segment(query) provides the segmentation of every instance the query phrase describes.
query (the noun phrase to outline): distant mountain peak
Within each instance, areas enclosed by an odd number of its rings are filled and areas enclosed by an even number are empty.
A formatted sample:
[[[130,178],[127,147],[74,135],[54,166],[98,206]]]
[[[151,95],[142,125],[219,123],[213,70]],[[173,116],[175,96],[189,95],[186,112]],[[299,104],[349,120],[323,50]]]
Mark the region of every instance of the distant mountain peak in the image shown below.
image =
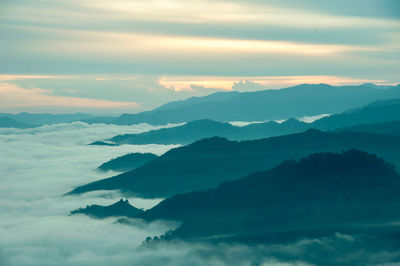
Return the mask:
[[[119,216],[134,217],[144,211],[135,207],[131,205],[127,199],[125,200],[121,198],[120,200],[113,204],[108,206],[94,205],[87,206],[84,208],[77,209],[70,212],[71,215],[80,214],[84,214],[92,217],[99,218],[105,218],[115,216]]]
[[[115,206],[130,206],[130,204],[128,200],[126,199],[125,201],[122,197],[119,201],[113,204]]]
[[[159,125],[170,123],[179,123],[206,118],[224,122],[235,121],[255,121],[278,120],[296,116],[311,116],[324,113],[338,113],[364,105],[375,100],[383,100],[393,98],[400,97],[400,90],[394,86],[378,86],[373,84],[337,86],[333,86],[328,84],[321,83],[319,84],[303,84],[277,90],[260,90],[248,92],[221,92],[202,97],[190,98],[184,100],[167,103],[151,111],[128,115],[129,114],[123,114],[112,123],[124,125],[143,123]]]
[[[365,83],[361,84],[361,86],[366,86],[377,87],[379,86],[375,84],[370,82]]]
[[[96,169],[103,171],[107,171],[112,170],[116,171],[123,172],[129,171],[141,166],[150,161],[158,157],[157,155],[150,153],[130,153],[110,160],[109,161],[104,163]]]
[[[386,162],[382,159],[373,154],[371,154],[355,149],[351,149],[340,153],[333,153],[329,152],[323,153],[316,153],[302,159],[298,163],[298,165],[313,171],[318,168],[322,170],[326,169],[330,169],[330,171],[336,171],[340,172],[345,171],[349,169],[354,169],[360,172],[369,172],[372,168],[374,171],[381,170],[388,170],[393,171],[394,166]]]
[[[284,125],[295,125],[302,124],[304,123],[295,118],[290,118],[281,123]]]

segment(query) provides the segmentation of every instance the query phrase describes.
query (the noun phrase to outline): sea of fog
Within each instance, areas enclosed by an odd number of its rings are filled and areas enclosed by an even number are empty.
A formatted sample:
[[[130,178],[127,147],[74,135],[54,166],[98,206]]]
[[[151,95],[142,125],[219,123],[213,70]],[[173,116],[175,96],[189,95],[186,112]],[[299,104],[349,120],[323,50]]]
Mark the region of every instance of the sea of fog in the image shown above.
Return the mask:
[[[110,176],[114,173],[104,173],[94,170],[102,163],[112,158],[131,152],[150,152],[160,155],[174,147],[173,145],[147,145],[91,146],[87,144],[96,140],[109,138],[117,134],[138,133],[157,128],[146,124],[131,126],[104,125],[100,124],[90,125],[80,122],[50,125],[32,129],[0,129],[0,266],[49,265],[103,265],[107,266],[132,265],[226,265],[234,262],[246,265],[249,259],[246,252],[254,252],[250,248],[238,259],[238,246],[223,247],[224,255],[219,258],[212,247],[182,244],[160,245],[156,247],[147,247],[142,245],[143,240],[148,236],[160,235],[174,227],[171,223],[156,222],[149,224],[138,222],[133,226],[115,223],[115,218],[96,220],[83,215],[68,216],[71,210],[91,204],[111,205],[121,197],[118,192],[93,192],[78,196],[61,196],[76,186]],[[137,207],[147,209],[158,203],[161,199],[147,199],[129,198],[130,203]],[[262,263],[275,265],[276,261],[269,259]],[[208,252],[211,256],[202,256]]]
[[[148,125],[127,126],[93,125],[78,122],[74,123],[51,125],[28,130],[12,129],[0,129],[0,265],[110,265],[110,261],[117,261],[124,258],[123,254],[129,254],[149,235],[162,234],[169,227],[161,224],[153,224],[136,228],[113,224],[114,219],[94,220],[84,216],[67,216],[71,210],[91,204],[112,204],[121,197],[118,193],[97,192],[75,197],[63,197],[62,195],[70,190],[75,186],[110,176],[114,173],[102,173],[95,170],[100,164],[112,158],[131,152],[151,152],[159,155],[174,147],[165,145],[143,145],[139,146],[127,145],[117,147],[101,146],[90,146],[86,144],[99,139],[108,138],[121,133],[138,133],[155,128]],[[158,203],[161,199],[147,200],[130,198],[130,202],[139,208],[149,208]]]
[[[343,242],[350,243],[355,239],[338,234],[331,239],[305,239],[290,245],[254,246],[215,244],[191,244],[179,242],[145,245],[141,244],[147,236],[157,236],[178,225],[160,221],[147,224],[137,220],[134,226],[115,223],[115,218],[96,220],[83,215],[68,216],[71,210],[91,204],[109,205],[120,199],[121,195],[116,192],[99,191],[77,196],[61,196],[76,186],[113,175],[115,173],[102,173],[95,170],[100,164],[112,158],[131,152],[151,152],[159,155],[174,147],[165,145],[91,146],[87,144],[96,140],[109,138],[117,134],[136,133],[157,128],[149,125],[122,126],[98,124],[92,125],[80,122],[52,125],[31,129],[0,129],[0,266],[93,265],[99,266],[146,265],[305,265],[312,265],[304,262],[305,254],[312,254],[315,249],[319,252],[330,251],[336,245],[343,246]],[[137,207],[147,209],[158,203],[161,199],[147,199],[129,198],[130,203]],[[275,259],[284,253],[291,263]]]

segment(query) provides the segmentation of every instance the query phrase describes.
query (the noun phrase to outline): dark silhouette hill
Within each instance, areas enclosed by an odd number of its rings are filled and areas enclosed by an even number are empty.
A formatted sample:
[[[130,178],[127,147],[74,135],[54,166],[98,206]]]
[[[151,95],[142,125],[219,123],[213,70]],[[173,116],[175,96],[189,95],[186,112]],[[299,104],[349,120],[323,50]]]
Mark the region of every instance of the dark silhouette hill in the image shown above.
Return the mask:
[[[131,171],[112,177],[77,187],[68,194],[77,194],[97,190],[111,190],[116,189],[142,197],[167,197],[175,194],[214,187],[224,181],[237,179],[254,172],[266,170],[276,166],[284,160],[301,158],[317,152],[339,152],[354,148],[373,153],[398,166],[400,165],[400,137],[367,133],[351,132],[327,133],[316,130],[308,130],[306,132],[270,138],[237,142],[217,137],[201,140],[189,145],[173,149],[146,164]]]
[[[92,217],[101,219],[109,217],[118,216],[134,217],[138,215],[143,212],[143,210],[136,208],[129,204],[128,200],[121,200],[113,204],[108,206],[94,205],[86,206],[86,208],[82,208],[75,210],[71,211],[70,215],[80,214],[84,214]]]
[[[396,135],[400,135],[400,121],[393,121],[391,122],[379,123],[369,124],[365,124],[348,127],[342,128],[340,128],[336,131],[347,131],[364,132],[368,132],[377,134]]]
[[[107,162],[104,163],[97,168],[98,170],[105,171],[113,170],[114,171],[124,172],[132,170],[138,167],[143,165],[148,162],[158,157],[157,155],[150,153],[130,153],[113,159],[112,159]]]
[[[106,141],[96,141],[91,143],[88,145],[92,145],[107,146],[118,146],[119,144],[114,143]]]
[[[3,116],[0,116],[0,128],[18,128],[22,129],[38,127],[35,125],[19,122],[11,118]]]
[[[183,101],[170,102],[153,110],[134,114],[124,114],[112,121],[112,123],[123,125],[143,123],[153,124],[157,125],[171,123],[177,123],[205,119],[209,119],[226,122],[233,121],[258,121],[286,119],[289,117],[298,117],[314,115],[318,115],[324,113],[339,113],[349,109],[364,105],[377,100],[382,100],[400,97],[400,86],[386,86],[382,87],[371,84],[364,84],[357,86],[332,86],[325,84],[303,84],[298,86],[277,90],[267,90],[252,92],[221,92],[203,97],[193,97]]]
[[[309,237],[311,233],[322,235],[341,231],[364,230],[367,225],[371,231],[382,225],[396,221],[400,218],[400,177],[392,165],[373,155],[356,150],[350,150],[340,154],[334,153],[318,153],[297,161],[289,160],[270,170],[252,174],[242,179],[226,182],[213,189],[176,195],[163,201],[151,209],[138,215],[146,220],[167,219],[183,221],[182,225],[167,237],[171,238],[198,239],[223,239],[227,241],[280,241],[284,239]]]

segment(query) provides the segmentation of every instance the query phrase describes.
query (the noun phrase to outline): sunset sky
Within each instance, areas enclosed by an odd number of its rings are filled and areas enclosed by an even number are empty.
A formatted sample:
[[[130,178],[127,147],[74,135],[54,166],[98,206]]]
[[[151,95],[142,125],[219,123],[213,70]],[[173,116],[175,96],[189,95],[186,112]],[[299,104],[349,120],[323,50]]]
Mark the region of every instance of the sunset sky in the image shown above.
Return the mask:
[[[253,91],[263,89],[275,89],[302,83],[357,84],[368,82],[379,84],[398,84],[400,75],[400,0],[337,0],[333,1],[309,0],[279,0],[215,1],[153,0],[145,1],[129,0],[116,0],[112,1],[94,0],[79,1],[71,0],[0,0],[0,112],[83,112],[112,114],[147,110],[169,101],[204,95],[221,90]]]

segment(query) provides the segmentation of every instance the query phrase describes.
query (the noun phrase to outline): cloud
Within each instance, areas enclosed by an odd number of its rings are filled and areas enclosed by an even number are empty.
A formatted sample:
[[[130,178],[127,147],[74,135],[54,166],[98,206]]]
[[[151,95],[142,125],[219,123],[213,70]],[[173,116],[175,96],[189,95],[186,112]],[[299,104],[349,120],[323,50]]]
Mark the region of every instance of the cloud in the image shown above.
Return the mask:
[[[134,109],[138,108],[138,104],[133,102],[120,102],[104,100],[84,98],[74,97],[57,96],[52,94],[52,91],[39,88],[28,89],[19,87],[9,83],[0,83],[0,99],[1,111],[5,112],[14,111],[23,111],[35,109],[39,109],[54,108],[54,110],[77,109],[84,109],[88,110],[93,109]]]
[[[28,130],[10,129],[0,129],[0,141],[2,149],[0,156],[0,228],[0,265],[109,265],[110,261],[118,260],[129,255],[130,251],[137,247],[146,236],[165,232],[170,226],[157,223],[135,229],[125,226],[115,225],[112,220],[92,220],[83,216],[68,217],[70,210],[90,204],[110,204],[120,197],[119,193],[101,192],[81,197],[60,197],[74,186],[108,176],[94,170],[99,164],[112,158],[131,152],[151,152],[161,154],[174,146],[155,145],[110,147],[90,146],[86,144],[97,139],[108,138],[119,133],[136,133],[159,127],[142,124],[134,127],[127,126],[93,125],[77,122],[76,123],[51,125]],[[149,208],[160,200],[146,200],[131,198],[130,202],[138,207]]]
[[[45,34],[52,37],[51,39],[33,40],[30,43],[30,50],[39,53],[44,53],[48,55],[58,55],[67,54],[74,57],[84,55],[87,57],[91,57],[95,55],[105,58],[130,58],[145,55],[165,56],[165,53],[184,54],[196,52],[202,54],[232,54],[236,53],[249,54],[274,53],[290,55],[327,56],[357,51],[384,51],[385,47],[367,45],[337,44],[318,44],[307,41],[257,40],[230,38],[223,38],[203,36],[194,36],[176,35],[158,34],[135,32],[122,32],[102,31],[75,29],[55,29],[46,27],[32,26],[9,26],[13,29],[28,32],[32,32],[40,35]],[[44,42],[47,46],[47,50],[42,50]]]
[[[341,5],[335,3],[321,4],[314,1],[305,1],[300,4],[294,1],[195,1],[187,2],[179,0],[155,1],[86,1],[82,2],[37,0],[34,6],[28,0],[6,1],[3,9],[7,11],[0,14],[1,23],[0,30],[4,38],[0,46],[0,55],[4,63],[0,65],[0,72],[11,73],[79,74],[125,73],[161,75],[225,75],[229,76],[302,75],[328,75],[358,77],[396,81],[399,66],[397,37],[400,26],[399,18],[391,16],[368,16],[357,10],[360,5],[360,1],[340,1]],[[385,10],[393,12],[388,1],[368,2],[362,4],[365,10],[381,13]]]
[[[32,75],[14,74],[0,74],[0,82],[3,81],[23,80],[27,80],[44,79],[53,79],[51,80],[60,79],[65,79],[76,78],[76,76],[60,75]]]
[[[232,90],[232,77],[223,77],[201,76],[164,76],[159,79],[160,85],[166,88],[170,88],[177,92],[182,91],[203,92],[212,92],[218,90],[224,90],[228,91]]]
[[[248,246],[240,244],[211,244],[176,241],[151,245],[142,245],[142,241],[148,236],[156,236],[176,227],[176,223],[167,223],[160,221],[148,224],[135,220],[132,226],[114,223],[115,219],[95,220],[82,215],[68,216],[69,211],[89,204],[109,205],[117,200],[122,196],[116,191],[104,191],[89,193],[75,197],[61,197],[61,195],[77,185],[107,177],[109,175],[94,170],[99,164],[112,158],[131,152],[151,152],[161,154],[175,146],[153,145],[124,145],[115,147],[93,146],[86,145],[94,140],[108,138],[118,134],[143,132],[151,129],[160,128],[144,124],[132,126],[122,126],[98,124],[90,125],[80,122],[51,125],[32,129],[0,129],[0,177],[0,266],[91,265],[107,266],[140,265],[151,266],[155,265],[178,266],[214,265],[219,266],[231,265],[296,266],[325,265],[327,260],[334,265],[373,265],[394,262],[400,260],[400,254],[391,241],[375,243],[364,242],[370,236],[348,234],[343,232],[337,232],[328,237],[320,238],[306,238],[292,243]],[[160,199],[149,200],[130,198],[131,204],[141,208],[149,208],[160,201]]]
[[[248,80],[240,80],[242,81],[234,82],[234,83],[232,87],[235,90],[240,90],[238,91],[247,90],[256,90],[265,89],[265,86],[263,86],[259,83]]]
[[[52,112],[85,112],[117,115],[123,112],[128,113],[143,111],[155,108],[170,101],[181,100],[193,96],[204,96],[219,91],[253,91],[263,89],[278,89],[305,83],[326,83],[334,85],[355,85],[368,82],[379,84],[394,84],[394,82],[379,79],[342,77],[338,76],[309,75],[287,76],[242,76],[174,75],[116,74],[81,74],[72,76],[66,75],[34,75],[0,75],[0,84],[3,84],[3,105],[0,111],[5,112],[31,111]],[[53,96],[59,98],[54,100]],[[90,101],[88,105],[86,101]]]
[[[166,88],[172,88],[176,91],[180,91],[223,90],[254,91],[264,89],[279,89],[287,87],[306,83],[311,84],[327,83],[333,85],[353,85],[370,82],[370,83],[383,84],[392,84],[392,83],[382,80],[361,79],[333,76],[322,76],[318,75],[308,76],[307,75],[301,76],[179,76],[170,75],[161,77],[159,84]]]
[[[108,138],[117,134],[142,132],[159,127],[142,124],[133,126],[91,125],[79,122],[59,124],[24,130],[18,129],[0,129],[0,144],[2,148],[0,155],[0,241],[0,266],[59,265],[161,265],[249,265],[252,248],[237,246],[211,246],[199,244],[177,243],[170,245],[142,246],[142,242],[148,236],[156,236],[176,227],[173,223],[156,222],[148,224],[136,220],[135,227],[114,223],[115,219],[96,220],[82,215],[68,216],[69,211],[89,204],[100,204],[107,205],[113,203],[121,197],[120,193],[103,191],[90,193],[76,197],[62,197],[61,195],[77,185],[107,177],[109,175],[94,170],[99,164],[112,158],[131,152],[150,152],[161,154],[175,146],[155,145],[126,145],[115,147],[91,146],[86,144],[98,139]],[[148,208],[158,203],[160,199],[149,200],[130,198],[130,203],[140,208]],[[274,265],[271,260],[266,261],[266,265]]]
[[[321,12],[321,8],[312,8],[316,6],[325,8],[323,11],[329,11],[329,6],[333,8],[340,6],[335,4],[327,5],[317,5],[308,3],[304,4],[297,4],[292,1],[293,5],[283,4],[273,1],[211,1],[207,0],[187,2],[180,0],[165,0],[167,1],[153,0],[144,2],[136,0],[132,1],[125,0],[111,1],[99,1],[92,0],[83,2],[75,2],[69,1],[64,5],[68,10],[55,10],[57,15],[64,14],[72,15],[71,11],[77,11],[81,10],[84,12],[77,12],[76,16],[81,19],[85,18],[84,14],[91,20],[102,17],[108,20],[115,20],[124,21],[128,20],[150,22],[173,22],[186,24],[191,23],[199,24],[212,22],[215,24],[229,23],[230,24],[246,24],[268,26],[284,25],[298,28],[305,27],[321,28],[330,27],[345,27],[349,25],[353,27],[387,27],[391,25],[396,25],[396,21],[392,18],[365,16],[360,12],[357,14],[344,14],[347,12]],[[33,8],[34,12],[41,12],[39,4],[39,8]],[[42,0],[38,3],[45,4],[51,2]],[[369,5],[377,8],[384,5]],[[60,22],[60,18],[56,17],[52,19]],[[38,20],[45,21],[41,16]],[[321,23],[315,24],[316,20]],[[53,7],[60,7],[56,5]]]
[[[373,18],[386,18],[398,19],[399,15],[398,11],[400,6],[398,0],[382,0],[378,2],[374,0],[338,0],[334,2],[327,4],[322,1],[312,0],[297,1],[295,0],[287,0],[283,2],[281,1],[275,1],[275,5],[284,7],[289,4],[292,8],[311,11],[319,13],[337,15],[344,16],[362,17]],[[262,3],[262,0],[250,0],[253,2],[258,3]],[[359,7],[362,5],[362,8]]]
[[[57,107],[47,105],[40,107],[25,107],[25,110],[48,112],[58,112],[65,111],[99,113],[112,114],[116,115],[122,112],[131,113],[151,109],[172,100],[183,99],[194,95],[201,96],[214,91],[212,90],[190,91],[176,91],[171,88],[163,86],[160,82],[163,77],[158,75],[106,74],[82,74],[71,77],[67,75],[65,76],[21,75],[0,75],[0,79],[9,86],[11,83],[14,87],[14,92],[9,91],[10,96],[15,102],[15,98],[10,94],[15,94],[16,88],[23,89],[25,93],[31,93],[36,88],[40,88],[42,93],[48,96],[61,97],[61,99],[81,98],[86,99],[107,99],[107,102],[97,102],[104,105],[111,102],[116,104],[107,108],[89,108],[85,105],[81,106],[65,107],[61,106]],[[4,105],[2,111],[6,112],[22,111],[15,108]],[[44,100],[42,94],[40,99]]]

